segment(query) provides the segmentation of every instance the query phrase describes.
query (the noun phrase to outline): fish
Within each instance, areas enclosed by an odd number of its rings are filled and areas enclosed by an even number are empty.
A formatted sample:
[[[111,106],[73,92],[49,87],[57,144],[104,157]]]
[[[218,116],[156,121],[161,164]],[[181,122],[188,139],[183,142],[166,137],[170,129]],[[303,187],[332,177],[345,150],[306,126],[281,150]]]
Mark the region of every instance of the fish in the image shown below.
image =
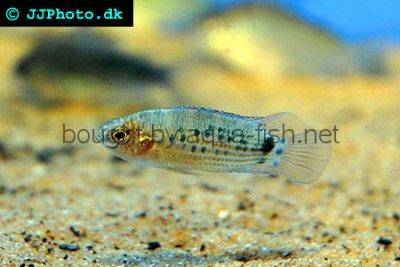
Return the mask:
[[[195,106],[179,106],[163,109],[145,110],[126,116],[110,120],[96,129],[94,139],[116,155],[126,160],[157,167],[198,172],[233,173],[246,173],[264,176],[284,176],[290,181],[296,183],[310,183],[318,179],[324,170],[330,158],[330,143],[326,143],[307,140],[303,126],[297,116],[289,112],[282,112],[263,117],[259,116],[249,117],[217,110]]]

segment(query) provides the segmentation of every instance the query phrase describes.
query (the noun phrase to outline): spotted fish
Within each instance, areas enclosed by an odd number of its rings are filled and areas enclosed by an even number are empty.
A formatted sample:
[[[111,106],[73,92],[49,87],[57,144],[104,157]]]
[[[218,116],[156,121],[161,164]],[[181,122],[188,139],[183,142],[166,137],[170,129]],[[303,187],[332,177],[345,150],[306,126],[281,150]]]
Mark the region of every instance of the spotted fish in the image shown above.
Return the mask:
[[[320,176],[328,162],[330,151],[330,145],[325,143],[307,142],[304,130],[295,115],[287,112],[279,113],[264,117],[248,117],[211,109],[192,106],[181,106],[165,109],[146,110],[123,117],[110,120],[95,130],[95,139],[118,156],[126,160],[132,160],[161,167],[180,169],[186,171],[196,170],[212,172],[225,172],[248,173],[269,176],[283,175],[292,182],[307,183],[314,181]]]

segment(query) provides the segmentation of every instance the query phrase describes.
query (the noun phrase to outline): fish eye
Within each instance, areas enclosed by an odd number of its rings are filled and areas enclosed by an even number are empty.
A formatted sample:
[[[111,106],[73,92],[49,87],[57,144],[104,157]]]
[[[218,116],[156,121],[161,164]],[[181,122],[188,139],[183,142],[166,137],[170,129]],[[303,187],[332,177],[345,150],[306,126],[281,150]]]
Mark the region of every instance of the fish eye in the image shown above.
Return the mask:
[[[120,142],[125,140],[128,136],[128,130],[118,129],[120,130],[116,130],[112,133],[112,137],[114,141],[116,141]]]

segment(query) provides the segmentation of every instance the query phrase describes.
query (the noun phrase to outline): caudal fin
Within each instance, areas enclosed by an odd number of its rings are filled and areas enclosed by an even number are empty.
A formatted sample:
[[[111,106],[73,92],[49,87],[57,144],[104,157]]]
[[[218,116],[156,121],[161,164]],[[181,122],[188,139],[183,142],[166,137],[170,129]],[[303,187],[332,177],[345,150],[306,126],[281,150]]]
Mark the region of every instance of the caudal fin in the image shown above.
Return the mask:
[[[275,141],[274,147],[268,156],[268,163],[266,168],[269,168],[268,172],[286,176],[286,178],[292,182],[299,183],[310,183],[319,178],[328,163],[330,156],[330,144],[324,143],[316,138],[312,131],[301,123],[295,115],[287,112],[284,112],[271,115],[262,119],[262,122],[267,130],[269,130]],[[274,129],[276,131],[270,131]]]
[[[301,141],[303,143],[288,143],[286,150],[280,158],[280,166],[278,171],[287,177],[290,181],[298,183],[311,183],[319,178],[324,170],[330,158],[330,145],[323,143],[304,143],[304,133],[295,136],[296,139]]]

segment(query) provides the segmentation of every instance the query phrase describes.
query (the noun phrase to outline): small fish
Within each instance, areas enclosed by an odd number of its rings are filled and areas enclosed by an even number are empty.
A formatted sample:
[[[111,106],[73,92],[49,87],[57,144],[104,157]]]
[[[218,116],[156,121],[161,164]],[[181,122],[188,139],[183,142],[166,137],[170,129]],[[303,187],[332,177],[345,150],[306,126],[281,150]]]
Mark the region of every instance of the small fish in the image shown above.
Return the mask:
[[[118,156],[126,160],[132,160],[161,167],[177,169],[188,171],[228,172],[247,173],[270,176],[285,175],[291,182],[304,183],[309,183],[316,180],[321,174],[328,162],[330,153],[330,145],[325,143],[308,142],[296,116],[287,112],[278,113],[265,117],[250,117],[194,106],[180,106],[167,109],[146,110],[106,122],[96,130],[95,139]]]

